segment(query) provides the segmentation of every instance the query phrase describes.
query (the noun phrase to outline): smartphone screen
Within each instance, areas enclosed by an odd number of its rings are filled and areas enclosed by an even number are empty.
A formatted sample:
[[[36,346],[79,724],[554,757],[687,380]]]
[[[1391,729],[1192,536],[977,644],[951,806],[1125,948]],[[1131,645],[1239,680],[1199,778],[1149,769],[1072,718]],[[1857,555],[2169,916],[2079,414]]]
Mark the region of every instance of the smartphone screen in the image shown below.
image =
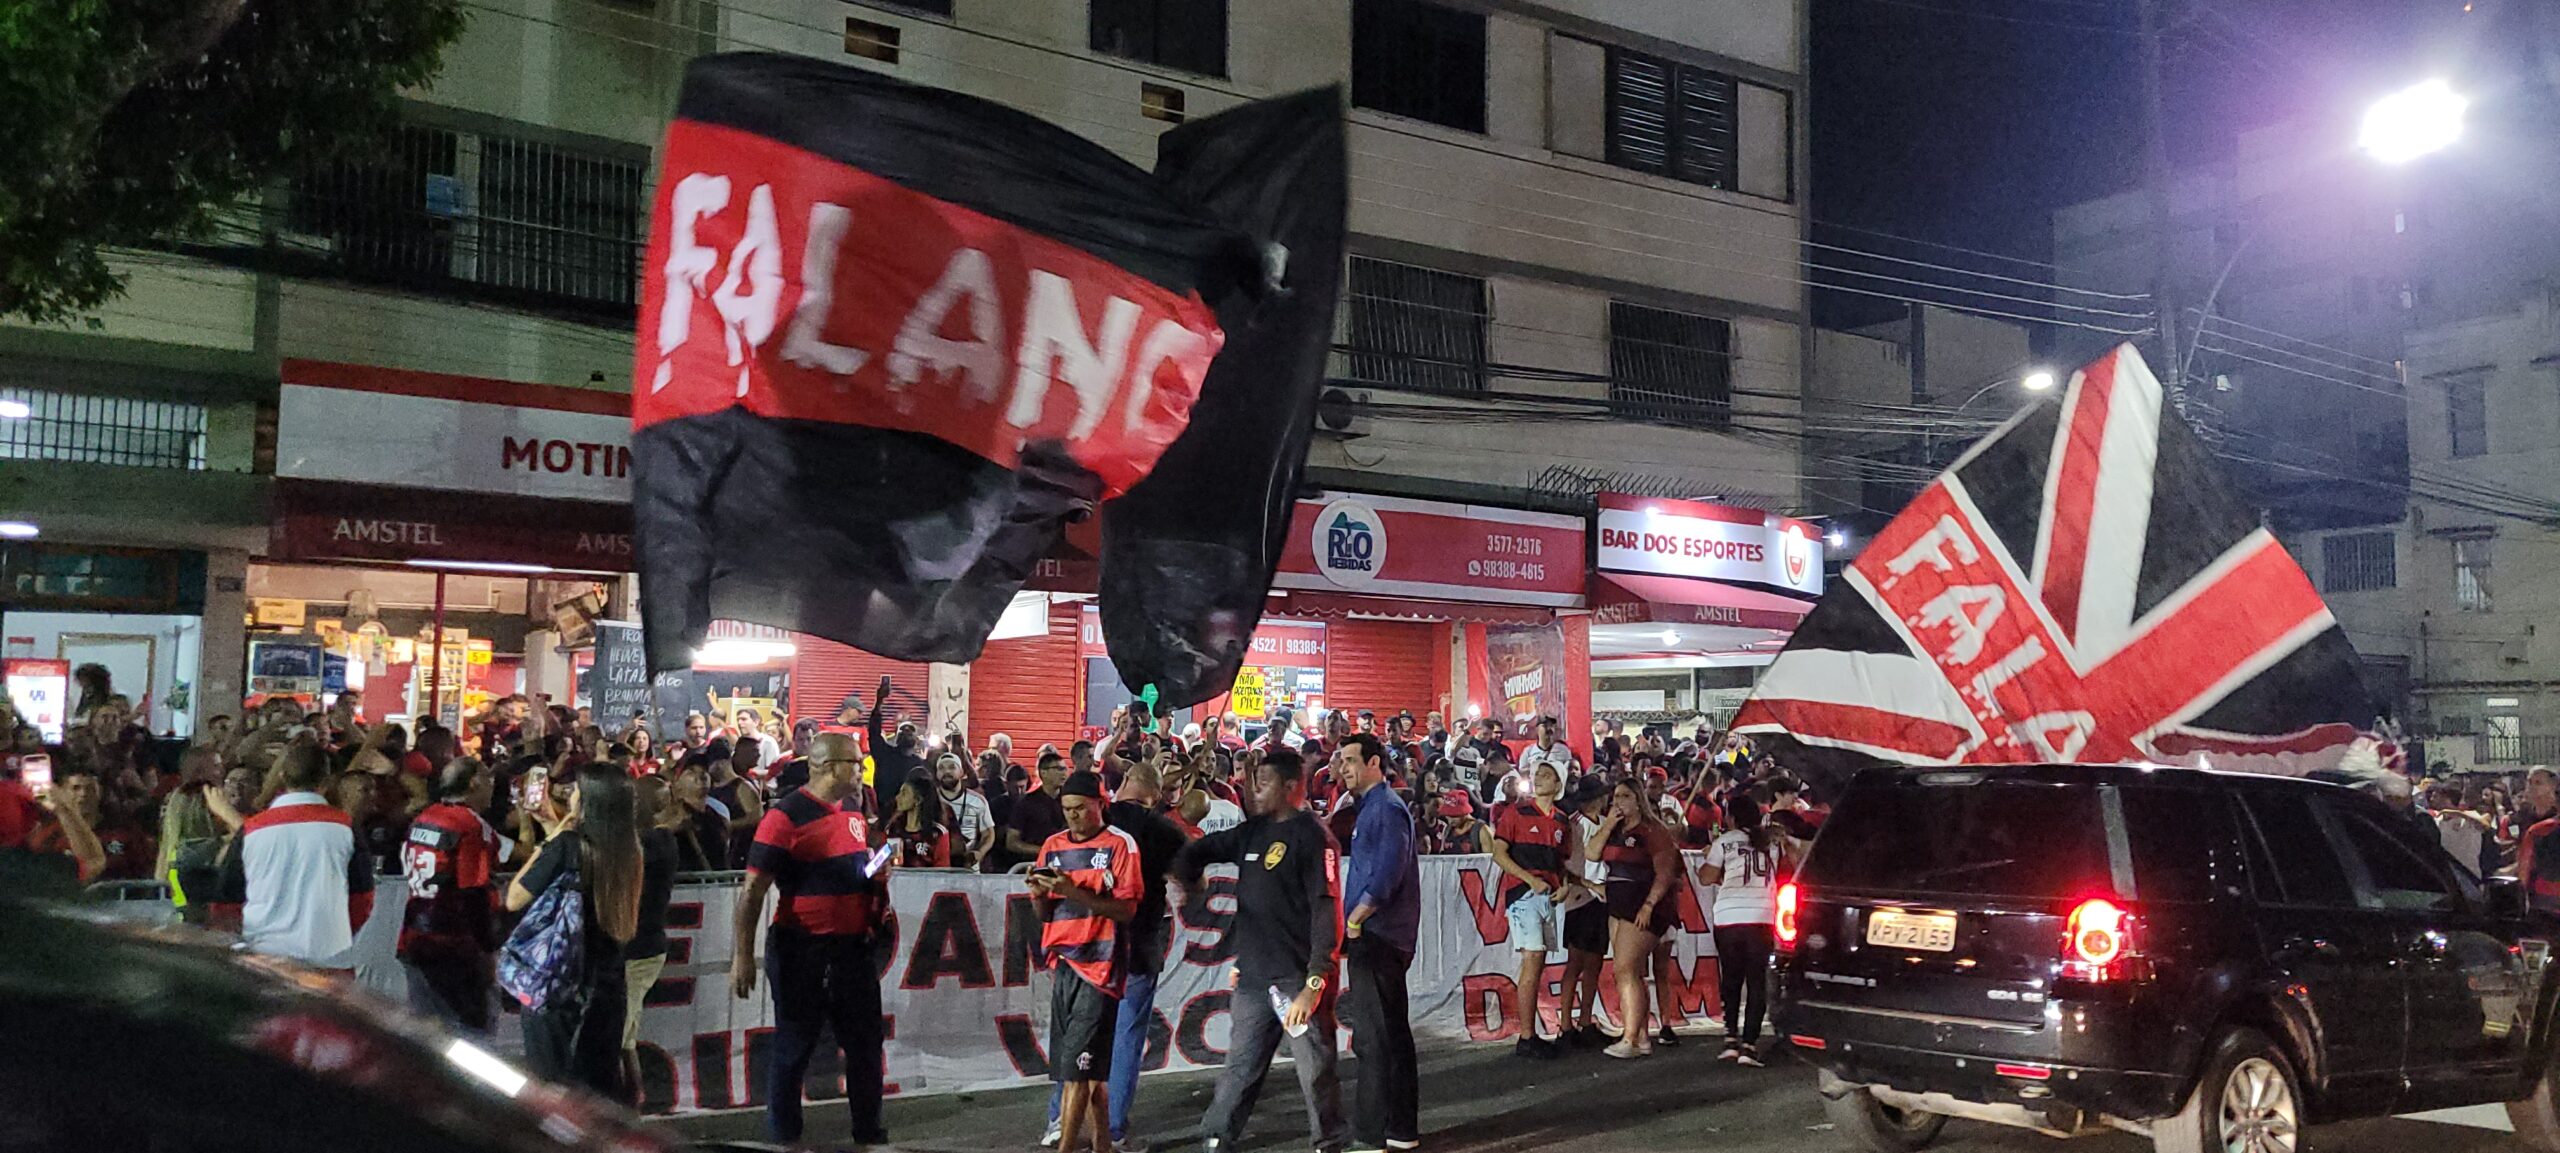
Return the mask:
[[[863,865],[863,875],[867,878],[876,876],[896,852],[897,843],[893,840],[870,852]]]
[[[35,797],[42,797],[48,794],[53,784],[53,772],[49,754],[29,754],[19,758],[20,779]]]

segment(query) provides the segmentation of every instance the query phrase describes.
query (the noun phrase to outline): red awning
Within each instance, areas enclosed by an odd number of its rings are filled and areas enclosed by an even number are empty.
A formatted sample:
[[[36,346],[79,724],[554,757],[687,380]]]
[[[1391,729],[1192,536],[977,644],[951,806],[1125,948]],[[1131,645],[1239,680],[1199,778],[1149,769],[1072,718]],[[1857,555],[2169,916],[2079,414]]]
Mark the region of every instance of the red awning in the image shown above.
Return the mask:
[[[1786,631],[1794,629],[1811,607],[1813,602],[1709,580],[1664,576],[1595,574],[1591,584],[1594,624],[1648,623],[1709,625]]]
[[[281,479],[276,482],[268,559],[276,561],[380,561],[452,566],[503,565],[587,572],[632,571],[631,514],[628,505],[495,494],[477,494]]]
[[[1544,624],[1554,619],[1553,610],[1536,607],[1291,590],[1285,596],[1273,595],[1266,603],[1267,615],[1299,617],[1341,617],[1358,616],[1411,621],[1457,621],[1509,624]]]

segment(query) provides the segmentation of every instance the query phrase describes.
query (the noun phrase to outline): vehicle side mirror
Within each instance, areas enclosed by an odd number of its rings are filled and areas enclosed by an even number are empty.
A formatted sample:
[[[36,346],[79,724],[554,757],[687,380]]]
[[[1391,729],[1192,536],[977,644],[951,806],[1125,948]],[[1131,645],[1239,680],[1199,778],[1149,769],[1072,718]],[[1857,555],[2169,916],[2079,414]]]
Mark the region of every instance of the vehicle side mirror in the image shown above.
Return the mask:
[[[2528,909],[2524,886],[2518,878],[2505,876],[2493,876],[2482,881],[2483,904],[2488,915],[2503,920],[2521,920]]]

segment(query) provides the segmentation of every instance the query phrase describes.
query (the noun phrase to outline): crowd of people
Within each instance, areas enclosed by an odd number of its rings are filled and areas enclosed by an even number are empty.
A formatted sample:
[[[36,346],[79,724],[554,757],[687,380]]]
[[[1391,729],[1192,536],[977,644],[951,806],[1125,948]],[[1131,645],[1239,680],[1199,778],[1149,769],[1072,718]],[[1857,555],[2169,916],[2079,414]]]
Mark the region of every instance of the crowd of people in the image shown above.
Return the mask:
[[[1755,1065],[1776,883],[1821,818],[1795,785],[1742,741],[1596,727],[1588,764],[1549,717],[1516,742],[1488,719],[1452,731],[1441,714],[1276,713],[1253,728],[1232,715],[1174,729],[1122,710],[1104,737],[1018,751],[1009,736],[924,738],[917,719],[894,716],[885,679],[871,704],[792,724],[713,701],[662,744],[642,716],[611,732],[588,712],[507,696],[461,726],[367,724],[361,693],[345,692],[319,711],[279,698],[254,709],[245,728],[211,717],[191,741],[154,738],[98,669],[86,668],[65,741],[49,747],[0,703],[0,737],[49,764],[50,789],[0,788],[0,846],[80,881],[161,881],[184,919],[237,933],[249,948],[323,968],[345,967],[380,874],[406,881],[397,948],[419,1007],[482,1034],[497,1026],[499,997],[514,996],[528,1064],[538,1073],[634,1098],[639,1005],[667,961],[666,912],[677,875],[743,871],[731,989],[743,998],[767,982],[776,1026],[767,1102],[772,1136],[791,1142],[803,1128],[798,1088],[824,1034],[844,1050],[855,1139],[881,1141],[878,954],[898,933],[885,879],[897,867],[1019,873],[1042,918],[1042,960],[1054,973],[1050,1064],[1058,1085],[1047,1142],[1067,1150],[1125,1148],[1158,974],[1173,938],[1170,885],[1195,885],[1210,864],[1238,866],[1237,987],[1228,1064],[1206,1123],[1214,1145],[1239,1138],[1272,1058],[1291,1049],[1319,1149],[1412,1147],[1418,1108],[1405,980],[1420,935],[1419,855],[1489,854],[1520,962],[1517,1054],[1543,1060],[1583,1047],[1630,1059],[1679,1041],[1667,943],[1686,849],[1703,850],[1727,1005],[1726,1057]],[[1331,1062],[1336,1015],[1351,1024],[1359,1077],[1347,1115]],[[1564,1001],[1550,1037],[1535,1003],[1547,957],[1567,957]],[[1626,1020],[1611,1030],[1597,1012],[1603,969],[1610,970]],[[771,924],[753,923],[777,892]]]

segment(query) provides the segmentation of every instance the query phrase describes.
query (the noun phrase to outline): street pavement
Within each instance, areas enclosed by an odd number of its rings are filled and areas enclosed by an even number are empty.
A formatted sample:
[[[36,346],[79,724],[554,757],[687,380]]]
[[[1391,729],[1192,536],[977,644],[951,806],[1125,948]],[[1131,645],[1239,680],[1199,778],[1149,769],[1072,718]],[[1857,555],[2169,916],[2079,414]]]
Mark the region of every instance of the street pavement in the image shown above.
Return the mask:
[[[1614,1061],[1592,1050],[1547,1063],[1513,1059],[1508,1045],[1431,1046],[1422,1053],[1423,1153],[1631,1153],[1684,1149],[1820,1153],[1851,1148],[1826,1126],[1810,1068],[1782,1058],[1763,1070],[1714,1061],[1719,1039],[1697,1035],[1649,1060]],[[898,1149],[927,1153],[1031,1153],[1043,1127],[1049,1091],[1044,1087],[890,1100],[886,1121]],[[2514,1149],[2501,1109],[2494,1108],[2313,1128],[2309,1145],[2322,1153],[2462,1153]],[[1131,1129],[1160,1148],[1194,1149],[1216,1074],[1202,1072],[1144,1077]],[[1242,1150],[1307,1150],[1306,1125],[1294,1074],[1282,1064],[1273,1069]],[[1959,1120],[1950,1123],[1937,1148],[1963,1153],[2066,1149],[2038,1134]],[[734,1112],[666,1121],[681,1139],[747,1141],[761,1139],[761,1112]],[[840,1104],[811,1104],[807,1144],[828,1149],[845,1138],[846,1119]],[[2066,1153],[2138,1153],[2150,1144],[2130,1135],[2108,1134],[2069,1142]],[[1346,1099],[1354,1063],[1344,1058]]]

